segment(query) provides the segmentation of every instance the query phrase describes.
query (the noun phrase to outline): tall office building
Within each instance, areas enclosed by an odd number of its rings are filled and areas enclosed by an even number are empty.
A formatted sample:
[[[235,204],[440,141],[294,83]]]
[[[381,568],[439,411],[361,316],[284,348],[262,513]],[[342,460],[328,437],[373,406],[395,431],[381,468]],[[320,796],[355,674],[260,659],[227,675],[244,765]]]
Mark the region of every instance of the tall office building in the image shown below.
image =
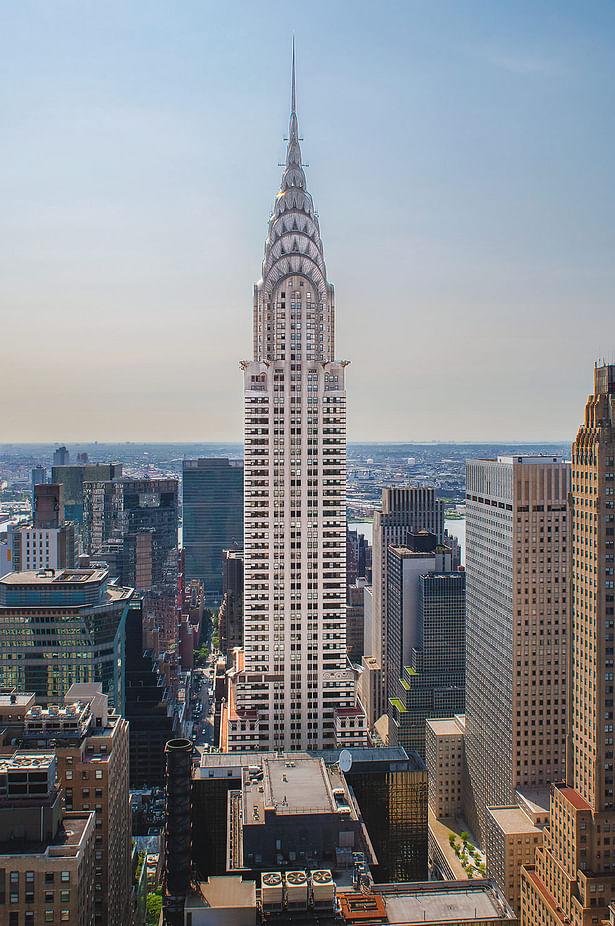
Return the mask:
[[[111,557],[123,583],[142,590],[168,581],[175,583],[177,576],[178,513],[178,480],[174,478],[140,478],[124,477],[112,480],[84,481],[83,486],[83,517],[82,532],[84,551],[88,554]]]
[[[196,579],[204,584],[207,603],[216,605],[220,603],[223,595],[223,553],[224,549],[241,548],[243,541],[243,464],[241,460],[232,460],[225,458],[201,458],[183,461],[182,503],[183,527],[183,545],[185,553],[185,574],[187,580]]]
[[[382,490],[382,508],[374,513],[372,540],[373,544],[372,565],[372,584],[373,604],[371,626],[372,633],[369,648],[366,640],[366,653],[372,656],[380,668],[383,699],[385,705],[389,684],[387,677],[388,658],[387,639],[387,577],[389,544],[405,544],[407,533],[425,530],[435,535],[438,543],[444,543],[444,503],[436,497],[433,488],[399,487],[387,487]],[[390,683],[395,685],[397,677]]]
[[[0,686],[35,692],[40,701],[59,701],[74,682],[100,682],[116,710],[122,713],[124,702],[124,628],[127,610],[134,591],[111,584],[106,569],[12,572],[0,579]]]
[[[53,460],[53,466],[69,465],[70,461],[70,453],[66,447],[67,446],[62,445],[54,451]]]
[[[38,528],[56,528],[64,525],[64,509],[63,488],[62,484],[46,484],[41,482],[33,487],[33,527]]]
[[[585,411],[585,420],[572,447],[570,620],[569,709],[565,782],[551,787],[550,826],[545,832],[543,847],[537,851],[535,866],[527,866],[522,873],[521,920],[524,926],[579,924],[595,924],[609,919],[609,907],[615,900],[615,820],[613,731],[615,602],[614,578],[615,530],[615,365],[596,366],[594,393],[589,396]]]
[[[327,279],[319,226],[302,165],[296,110],[293,60],[292,101],[286,161],[268,230],[261,278],[254,288],[254,360],[242,363],[245,378],[244,647],[231,673],[222,744],[224,749],[302,749],[366,742],[365,716],[356,699],[356,674],[347,660],[345,625],[346,575],[346,402],[344,386],[345,362],[334,361],[335,335],[334,289]]]
[[[387,559],[387,588],[386,592],[387,610],[386,620],[387,628],[387,663],[388,697],[393,697],[404,667],[411,664],[413,649],[420,647],[423,636],[423,628],[420,618],[419,577],[431,571],[449,573],[453,571],[452,553],[448,548],[438,543],[435,535],[427,531],[407,532],[405,544],[389,544]],[[465,628],[461,624],[460,633]]]
[[[466,652],[466,715],[465,748],[470,786],[467,790],[467,820],[478,839],[485,841],[486,807],[514,804],[516,790],[536,788],[561,779],[564,767],[567,639],[567,506],[571,467],[556,457],[511,456],[490,460],[471,460],[466,465],[466,558],[467,580]]]
[[[64,496],[65,516],[68,520],[76,522],[80,526],[83,519],[83,482],[110,480],[120,477],[122,473],[122,463],[106,463],[69,465],[65,463],[59,464],[54,461],[51,479],[51,483],[61,483],[64,488]]]
[[[223,555],[223,599],[219,614],[219,645],[222,653],[230,654],[235,647],[241,647],[243,643],[243,588],[244,582],[243,551],[231,550],[224,550]]]
[[[413,600],[408,615],[410,619],[400,641],[403,645],[403,664],[398,674],[396,691],[389,699],[389,742],[417,752],[424,758],[426,749],[426,723],[428,718],[447,717],[463,711],[465,706],[465,589],[466,577],[464,572],[439,571],[435,569],[416,575],[407,593]],[[397,596],[391,591],[389,598],[389,609]],[[391,547],[388,555],[396,553],[401,548]],[[400,565],[412,564],[412,560],[404,559]],[[389,572],[389,583],[395,571],[394,566]]]

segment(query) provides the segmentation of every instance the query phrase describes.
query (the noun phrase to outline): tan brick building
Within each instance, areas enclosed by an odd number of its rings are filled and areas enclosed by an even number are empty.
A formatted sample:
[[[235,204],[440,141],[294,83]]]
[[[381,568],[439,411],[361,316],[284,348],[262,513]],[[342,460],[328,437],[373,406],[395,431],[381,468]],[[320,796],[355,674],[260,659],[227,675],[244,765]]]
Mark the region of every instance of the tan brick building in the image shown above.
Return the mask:
[[[44,706],[31,704],[23,716],[21,728],[11,727],[2,750],[8,752],[14,742],[33,752],[36,748],[54,752],[58,784],[62,791],[65,810],[93,815],[94,864],[92,882],[94,898],[94,926],[125,926],[130,923],[131,858],[131,825],[128,784],[129,766],[128,741],[128,722],[108,710],[108,700],[98,684],[81,683],[71,686],[65,698],[65,704]]]
[[[572,447],[570,627],[570,706],[567,751],[566,783],[551,786],[550,825],[544,836],[544,846],[537,851],[535,865],[523,868],[521,884],[521,919],[524,926],[571,924],[575,926],[595,926],[609,917],[609,907],[615,898],[615,825],[613,724],[614,720],[615,592],[614,587],[615,517],[615,364],[595,368],[595,385],[586,405],[585,420]]]

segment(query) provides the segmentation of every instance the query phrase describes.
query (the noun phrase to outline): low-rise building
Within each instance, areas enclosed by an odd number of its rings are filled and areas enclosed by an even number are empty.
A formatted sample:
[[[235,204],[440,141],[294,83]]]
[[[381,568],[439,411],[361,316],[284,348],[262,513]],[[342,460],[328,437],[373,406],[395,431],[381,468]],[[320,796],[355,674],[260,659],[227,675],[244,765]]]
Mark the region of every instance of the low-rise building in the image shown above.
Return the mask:
[[[329,870],[302,871],[289,873],[271,872],[263,874],[260,883],[231,876],[215,877],[196,883],[186,897],[183,919],[178,921],[187,926],[253,926],[269,917],[279,926],[318,926],[419,926],[471,926],[516,926],[516,917],[493,882],[485,880],[469,880],[458,882],[410,882],[395,884],[381,884],[363,880],[355,872],[354,884],[339,883]]]

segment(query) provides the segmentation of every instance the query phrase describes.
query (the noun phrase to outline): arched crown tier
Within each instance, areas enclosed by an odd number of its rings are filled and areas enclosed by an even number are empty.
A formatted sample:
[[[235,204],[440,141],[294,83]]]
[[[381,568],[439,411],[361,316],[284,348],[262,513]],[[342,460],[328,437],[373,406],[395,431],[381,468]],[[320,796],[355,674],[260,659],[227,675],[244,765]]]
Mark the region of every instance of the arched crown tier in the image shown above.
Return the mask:
[[[259,290],[268,298],[280,279],[291,273],[300,273],[310,280],[318,293],[319,300],[325,302],[328,293],[325,261],[318,220],[314,210],[313,200],[306,187],[306,179],[302,163],[296,109],[294,59],[293,54],[292,97],[286,160],[281,180],[280,190],[276,197],[273,211],[269,222]]]

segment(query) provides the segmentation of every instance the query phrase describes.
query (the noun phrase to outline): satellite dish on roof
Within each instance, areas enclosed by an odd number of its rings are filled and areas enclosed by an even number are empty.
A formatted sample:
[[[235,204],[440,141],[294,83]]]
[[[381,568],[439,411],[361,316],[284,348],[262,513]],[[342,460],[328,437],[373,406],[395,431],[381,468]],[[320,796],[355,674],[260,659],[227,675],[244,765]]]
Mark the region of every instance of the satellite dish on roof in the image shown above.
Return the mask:
[[[349,772],[352,766],[352,755],[350,751],[344,748],[340,753],[339,758],[339,763],[341,771],[345,773]]]

